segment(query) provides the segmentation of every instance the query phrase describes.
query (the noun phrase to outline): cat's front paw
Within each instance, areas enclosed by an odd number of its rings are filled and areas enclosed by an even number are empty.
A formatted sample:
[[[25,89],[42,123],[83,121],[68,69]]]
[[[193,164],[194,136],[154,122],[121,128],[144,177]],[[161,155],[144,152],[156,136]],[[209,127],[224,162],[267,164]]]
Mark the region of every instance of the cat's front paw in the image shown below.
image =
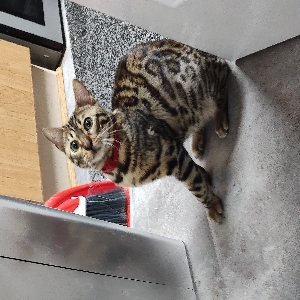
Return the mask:
[[[214,202],[209,206],[211,207],[207,208],[207,213],[210,220],[216,223],[220,223],[222,221],[223,213],[223,208],[220,200],[216,197],[215,196]]]
[[[223,113],[218,113],[215,118],[215,130],[217,134],[220,138],[224,138],[227,136],[228,132],[228,127],[229,129],[228,122],[227,114],[225,112]]]
[[[201,160],[203,159],[204,155],[204,150],[202,146],[203,145],[193,145],[192,150],[193,153],[195,158]]]
[[[196,158],[201,160],[202,158],[203,160],[204,150],[204,133],[203,129],[201,129],[195,132],[194,133],[192,137],[192,150],[195,157]]]
[[[216,128],[216,132],[220,139],[221,138],[225,138],[227,136],[228,132],[227,130],[222,127],[221,127],[217,129]]]

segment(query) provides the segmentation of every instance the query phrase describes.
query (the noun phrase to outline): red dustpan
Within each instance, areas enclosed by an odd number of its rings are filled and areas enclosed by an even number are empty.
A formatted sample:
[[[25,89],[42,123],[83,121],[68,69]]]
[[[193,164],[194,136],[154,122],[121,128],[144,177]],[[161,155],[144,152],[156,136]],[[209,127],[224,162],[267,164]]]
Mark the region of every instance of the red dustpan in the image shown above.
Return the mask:
[[[131,227],[130,212],[130,189],[117,186],[116,184],[111,181],[104,181],[100,182],[95,182],[74,187],[62,191],[54,195],[44,203],[45,206],[54,208],[65,211],[79,214],[127,226]]]

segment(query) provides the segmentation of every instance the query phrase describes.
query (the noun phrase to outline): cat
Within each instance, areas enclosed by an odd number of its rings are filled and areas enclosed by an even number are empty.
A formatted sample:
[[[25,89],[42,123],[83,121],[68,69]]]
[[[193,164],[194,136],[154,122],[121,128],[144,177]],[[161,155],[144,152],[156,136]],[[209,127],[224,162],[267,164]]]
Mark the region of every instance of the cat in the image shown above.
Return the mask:
[[[184,147],[183,142],[192,134],[192,151],[196,158],[201,158],[203,154],[203,129],[206,122],[213,116],[216,134],[222,138],[226,136],[228,131],[227,104],[227,88],[228,66],[225,60],[176,41],[165,39],[138,45],[120,60],[116,71],[112,97],[112,112],[104,110],[79,80],[73,79],[73,86],[76,102],[76,108],[68,123],[60,128],[43,128],[44,135],[69,157],[73,163],[80,167],[102,170],[106,177],[121,186],[138,186],[165,176],[173,176],[183,183],[204,206],[211,221],[221,222],[223,211],[221,200],[213,193],[207,172],[194,162]]]

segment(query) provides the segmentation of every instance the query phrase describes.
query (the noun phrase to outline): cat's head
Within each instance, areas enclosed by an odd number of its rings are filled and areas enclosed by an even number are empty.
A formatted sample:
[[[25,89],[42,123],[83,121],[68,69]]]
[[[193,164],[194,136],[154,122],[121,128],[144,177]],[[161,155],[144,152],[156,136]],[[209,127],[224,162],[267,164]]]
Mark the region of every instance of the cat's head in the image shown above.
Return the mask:
[[[113,123],[112,114],[103,109],[87,90],[81,82],[75,79],[73,82],[73,86],[76,103],[75,111],[74,112],[65,125],[59,128],[44,128],[43,133],[48,140],[55,144],[55,146],[66,154],[70,158],[72,162],[80,167],[85,168],[93,167],[97,168],[102,167],[105,161],[112,151],[113,139]]]

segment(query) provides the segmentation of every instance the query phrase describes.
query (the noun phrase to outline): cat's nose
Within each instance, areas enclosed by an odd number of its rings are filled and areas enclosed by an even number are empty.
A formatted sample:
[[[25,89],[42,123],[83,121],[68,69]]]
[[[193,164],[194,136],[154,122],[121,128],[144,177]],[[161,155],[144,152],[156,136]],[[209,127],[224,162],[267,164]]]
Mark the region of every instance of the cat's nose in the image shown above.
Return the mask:
[[[92,150],[92,141],[89,137],[85,137],[83,141],[83,148],[86,150]]]

